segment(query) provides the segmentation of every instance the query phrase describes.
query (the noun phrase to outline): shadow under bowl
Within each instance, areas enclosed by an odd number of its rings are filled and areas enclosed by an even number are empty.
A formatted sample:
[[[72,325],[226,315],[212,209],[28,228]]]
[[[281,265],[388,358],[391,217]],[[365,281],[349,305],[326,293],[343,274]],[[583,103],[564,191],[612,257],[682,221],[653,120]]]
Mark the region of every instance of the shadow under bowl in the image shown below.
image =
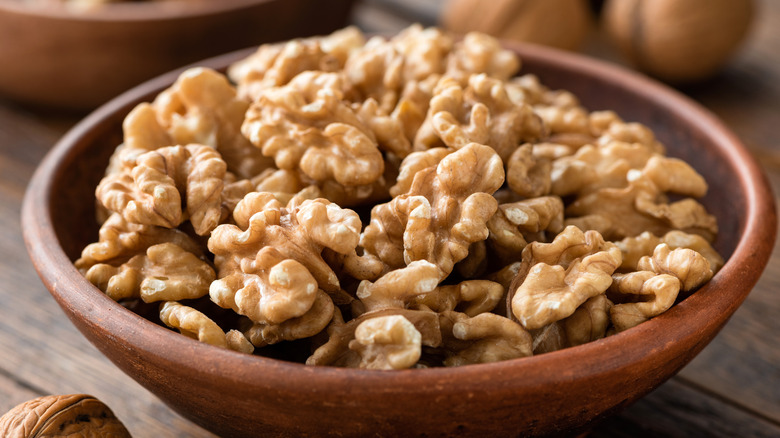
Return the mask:
[[[144,319],[113,302],[81,276],[71,263],[98,234],[94,216],[94,189],[115,146],[121,142],[121,119],[139,102],[148,101],[177,78],[178,72],[163,75],[112,100],[71,130],[46,157],[34,175],[23,204],[24,237],[33,262],[43,282],[77,328],[116,365],[182,415],[209,430],[224,436],[303,435],[448,435],[481,436],[492,434],[549,435],[577,432],[627,406],[675,374],[709,343],[753,288],[769,258],[776,234],[776,216],[772,193],[759,166],[732,133],[709,112],[674,91],[642,76],[581,56],[533,46],[514,45],[523,62],[523,73],[536,73],[547,86],[572,90],[590,110],[612,109],[625,119],[649,125],[672,155],[688,161],[709,181],[710,191],[702,201],[719,220],[720,231],[715,246],[728,261],[709,283],[659,316],[625,332],[581,346],[527,358],[457,368],[409,370],[391,372],[315,367],[241,354],[199,343]],[[250,53],[243,51],[204,61],[199,64],[220,69]]]

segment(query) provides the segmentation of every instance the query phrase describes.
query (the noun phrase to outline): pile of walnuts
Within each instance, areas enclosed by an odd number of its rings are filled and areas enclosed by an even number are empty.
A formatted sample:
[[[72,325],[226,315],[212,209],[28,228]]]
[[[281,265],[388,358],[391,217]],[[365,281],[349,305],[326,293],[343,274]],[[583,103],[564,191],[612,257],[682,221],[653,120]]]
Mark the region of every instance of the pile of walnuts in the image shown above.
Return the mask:
[[[114,299],[137,310],[154,306],[155,318],[186,335],[214,345],[248,353],[304,360],[307,364],[386,369],[474,364],[523,357],[589,342],[632,327],[667,310],[678,297],[706,283],[724,262],[710,244],[717,234],[716,220],[694,198],[704,196],[708,184],[690,165],[664,155],[664,147],[647,127],[623,121],[611,111],[588,112],[568,91],[550,90],[530,75],[516,77],[521,61],[492,38],[475,32],[458,41],[436,29],[411,26],[393,38],[366,37],[351,27],[328,36],[261,46],[256,53],[230,67],[227,76],[205,68],[190,69],[151,103],[139,104],[124,120],[124,137],[96,191],[102,224],[99,241],[86,247],[76,265],[90,281]]]

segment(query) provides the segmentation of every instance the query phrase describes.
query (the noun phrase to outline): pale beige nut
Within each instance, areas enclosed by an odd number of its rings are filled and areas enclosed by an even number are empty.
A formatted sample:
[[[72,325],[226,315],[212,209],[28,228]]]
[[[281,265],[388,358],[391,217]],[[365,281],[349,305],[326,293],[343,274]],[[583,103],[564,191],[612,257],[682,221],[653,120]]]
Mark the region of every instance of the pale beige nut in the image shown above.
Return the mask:
[[[527,143],[517,148],[506,160],[506,176],[507,184],[514,192],[523,197],[530,198],[542,196],[549,194],[551,189],[552,182],[551,177],[552,163],[549,159],[541,158],[533,152],[537,145]]]
[[[680,290],[681,282],[674,276],[666,274],[656,274],[655,272],[643,270],[626,274],[614,274],[613,283],[610,287],[609,293],[617,303],[610,310],[610,316],[614,329],[618,332],[624,331],[666,311],[674,304]]]
[[[541,354],[579,345],[601,339],[607,335],[607,330],[611,322],[609,312],[613,304],[603,293],[589,299],[579,307],[571,316],[547,325],[539,329],[531,330],[533,338],[533,348],[534,354]]]
[[[655,249],[652,256],[646,256],[641,258],[637,264],[638,271],[651,271],[657,274],[668,274],[677,278],[680,282],[680,286],[681,290],[686,292],[694,290],[710,280],[714,274],[707,259],[696,251],[688,248],[681,248],[671,249],[666,243],[660,243]]]
[[[414,179],[418,172],[428,168],[437,166],[442,159],[454,151],[452,149],[441,147],[437,147],[422,151],[414,152],[405,157],[401,163],[397,180],[395,185],[390,188],[390,194],[394,197],[408,193]]]
[[[409,304],[409,308],[422,310],[429,309],[438,313],[455,310],[470,317],[492,311],[504,296],[505,289],[501,284],[487,280],[468,280],[452,285],[440,285],[431,292],[414,297]]]
[[[468,32],[462,40],[455,44],[447,60],[447,75],[458,78],[466,78],[472,74],[482,73],[499,80],[505,81],[515,75],[520,68],[521,62],[517,55],[510,50],[504,49],[496,38],[483,33],[475,32]]]
[[[206,235],[218,225],[222,216],[222,190],[226,173],[225,163],[212,147],[191,144],[187,146],[175,146],[162,148],[142,154],[137,158],[135,166],[128,171],[106,176],[101,182],[96,190],[97,198],[108,210],[122,214],[127,221],[140,224],[162,226],[168,228],[175,228],[188,218],[198,235]]]
[[[412,323],[400,315],[389,315],[372,318],[364,321],[357,325],[354,334],[355,338],[349,343],[349,348],[360,356],[359,368],[386,370],[394,370],[411,368],[419,359],[421,355],[421,346],[422,336]]]
[[[659,154],[664,155],[666,150],[665,146],[656,139],[655,135],[650,128],[640,123],[634,122],[625,122],[616,117],[607,116],[606,119],[610,121],[597,140],[598,145],[602,145],[617,141],[640,144],[646,147],[651,151]]]
[[[161,304],[160,309],[160,320],[169,327],[178,330],[181,334],[204,343],[218,347],[227,348],[227,343],[224,331],[213,321],[207,316],[201,312],[191,307],[183,305],[175,301],[166,301]]]
[[[661,193],[656,185],[640,172],[636,173],[629,172],[629,184],[623,188],[603,188],[578,198],[565,209],[566,225],[576,225],[582,227],[593,227],[599,220],[607,226],[599,231],[609,240],[618,240],[648,231],[656,235],[662,235],[674,229],[701,235],[711,241],[717,233],[717,220],[700,204],[690,197],[669,203],[667,198]]]
[[[384,172],[384,162],[375,142],[365,135],[358,129],[347,124],[337,123],[332,123],[322,131],[321,144],[312,143],[303,155],[299,164],[301,171],[308,177],[316,181],[322,181],[333,180],[345,186],[353,186],[370,184],[378,180]]]
[[[551,244],[535,243],[527,246],[523,254],[523,265],[528,266],[527,271],[523,269],[519,275],[520,282],[511,299],[511,309],[514,316],[526,329],[536,329],[572,315],[576,309],[591,297],[604,293],[612,282],[612,274],[622,262],[621,252],[614,244],[604,241],[599,234],[592,231],[584,233],[573,227],[567,227]]]
[[[313,70],[324,71],[335,71],[343,67],[350,54],[365,44],[365,38],[356,27],[350,26],[326,36],[297,39],[284,43],[261,45],[256,52],[246,58],[231,65],[228,70],[228,75],[232,81],[238,84],[238,91],[241,96],[249,100],[255,100],[261,91],[268,88],[287,84],[292,78],[305,71]]]
[[[463,313],[447,311],[440,314],[440,322],[443,335],[443,345],[446,357],[443,364],[449,367],[492,362],[532,356],[532,337],[522,326],[507,318],[491,313],[484,313],[471,317]]]
[[[211,283],[208,292],[212,301],[221,307],[231,309],[237,313],[248,317],[254,322],[270,324],[278,324],[293,318],[299,317],[308,312],[314,303],[318,289],[317,282],[305,266],[295,260],[287,259],[274,248],[264,247],[257,254],[250,266],[241,266],[240,271],[228,274]],[[220,273],[225,273],[224,268]]]
[[[449,275],[455,264],[467,256],[469,247],[473,242],[482,241],[488,236],[486,223],[496,210],[497,204],[491,194],[503,184],[503,167],[500,159],[493,149],[483,145],[471,144],[443,158],[437,166],[417,172],[409,192],[394,198],[391,202],[375,206],[372,210],[371,221],[362,234],[360,243],[365,253],[375,255],[391,269],[397,269],[417,260],[426,260],[437,265],[441,272],[442,279]]]
[[[407,156],[411,151],[412,145],[407,133],[411,128],[406,124],[419,125],[424,117],[424,113],[408,101],[403,101],[390,113],[385,113],[379,106],[376,100],[369,98],[361,103],[352,105],[359,118],[371,129],[376,139],[378,148],[383,151],[390,152],[401,158]]]
[[[343,68],[350,87],[350,99],[356,101],[375,100],[384,113],[389,114],[397,105],[407,83],[423,81],[432,76],[440,75],[445,71],[447,56],[452,46],[452,39],[435,28],[424,28],[419,25],[412,25],[389,40],[378,36],[370,39],[363,48],[352,54]]]
[[[306,365],[325,365],[356,368],[360,365],[361,357],[357,352],[349,347],[350,342],[355,339],[355,329],[363,322],[374,318],[393,315],[400,315],[412,324],[421,336],[421,345],[437,348],[442,344],[442,338],[438,315],[434,312],[403,309],[387,309],[375,312],[365,313],[349,321],[345,322],[340,312],[337,308],[327,329],[328,340],[317,348],[306,361]]]
[[[255,322],[250,328],[246,330],[245,334],[253,346],[258,347],[274,344],[284,341],[289,341],[311,337],[323,331],[333,318],[335,307],[330,297],[319,289],[312,305],[307,312],[297,317],[288,319],[278,324]]]
[[[140,297],[144,302],[173,301],[199,298],[207,294],[211,283],[217,277],[211,266],[193,254],[172,243],[163,243],[149,247],[144,254],[139,254],[118,266],[107,264],[96,264],[86,272],[85,277],[115,301]]]
[[[76,438],[99,438],[103,437],[122,438],[131,438],[130,434],[123,424],[114,414],[109,407],[95,397],[84,394],[70,394],[68,395],[51,395],[40,397],[27,401],[16,406],[0,417],[0,436],[11,438],[36,438],[51,437]]]
[[[636,270],[639,260],[645,256],[651,256],[658,245],[664,243],[668,245],[670,249],[687,248],[694,250],[703,256],[709,263],[711,270],[715,273],[723,266],[724,260],[710,244],[707,240],[698,235],[686,233],[678,230],[674,230],[667,233],[663,237],[658,237],[648,231],[634,237],[628,237],[620,241],[615,242],[621,250],[623,254],[623,262],[621,266],[621,270],[627,272]]]
[[[247,354],[252,354],[255,348],[247,337],[240,331],[235,329],[231,329],[225,334],[226,340],[227,348],[231,350],[241,352]]]
[[[497,211],[487,223],[490,233],[488,239],[491,249],[504,261],[508,262],[519,261],[521,253],[529,242],[538,241],[547,242],[563,230],[564,206],[562,200],[556,196],[543,196],[506,204],[500,204]]]
[[[429,130],[422,126],[415,139],[414,150],[423,150],[446,145],[451,148],[459,149],[473,142],[491,146],[505,162],[520,144],[538,139],[544,135],[542,122],[533,112],[530,106],[512,102],[501,81],[482,74],[476,74],[468,77],[467,86],[452,78],[445,78],[440,81],[435,89],[424,125],[430,124],[433,129]]]
[[[432,293],[436,288],[440,280],[440,272],[438,266],[425,260],[412,261],[408,266],[390,271],[374,282],[367,280],[361,281],[355,295],[360,299],[364,307],[364,312],[376,311],[391,308],[405,308],[412,299],[422,294]]]
[[[210,69],[197,67],[185,71],[170,88],[159,94],[152,104],[157,115],[156,120],[170,136],[172,141],[157,147],[195,143],[207,145],[216,149],[226,162],[229,170],[243,178],[250,178],[272,165],[272,161],[264,156],[242,135],[240,131],[249,103],[236,95],[235,89],[224,75]],[[143,125],[134,129],[148,129],[149,125]]]
[[[316,287],[335,294],[341,290],[337,276],[321,257],[325,247],[341,254],[348,254],[357,246],[361,225],[359,217],[352,210],[342,209],[324,199],[306,200],[290,209],[285,208],[271,193],[254,192],[247,195],[237,206],[233,213],[234,224],[222,224],[213,231],[208,242],[209,250],[214,253],[219,279],[234,274],[253,274],[257,267],[257,257],[265,247],[279,253],[280,260],[291,259],[303,265],[316,281]]]
[[[590,193],[602,188],[622,188],[628,185],[628,174],[631,169],[642,169],[655,153],[640,144],[619,142],[615,141],[600,147],[589,145],[579,148],[573,155],[564,157],[553,161],[551,175],[552,193],[561,196],[576,194],[580,195]]]
[[[136,255],[145,253],[148,248],[154,245],[165,243],[171,243],[199,257],[204,257],[205,248],[185,233],[177,229],[135,224],[127,222],[120,214],[114,213],[101,226],[99,233],[99,241],[88,245],[83,250],[80,258],[74,263],[78,269],[84,273],[93,266],[99,263],[115,265],[123,263]]]

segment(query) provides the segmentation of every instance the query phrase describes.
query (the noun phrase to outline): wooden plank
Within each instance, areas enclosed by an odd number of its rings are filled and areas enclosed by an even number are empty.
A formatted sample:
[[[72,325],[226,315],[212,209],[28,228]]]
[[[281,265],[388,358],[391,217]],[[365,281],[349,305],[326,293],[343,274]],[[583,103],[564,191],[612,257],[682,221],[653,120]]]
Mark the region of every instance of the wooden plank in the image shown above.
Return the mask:
[[[763,419],[688,385],[680,379],[672,379],[618,415],[603,422],[591,431],[588,438],[623,438],[680,437],[705,436],[713,438],[748,437],[780,437],[780,424]]]
[[[0,417],[12,408],[19,404],[43,395],[40,391],[25,385],[19,382],[11,375],[0,372]]]

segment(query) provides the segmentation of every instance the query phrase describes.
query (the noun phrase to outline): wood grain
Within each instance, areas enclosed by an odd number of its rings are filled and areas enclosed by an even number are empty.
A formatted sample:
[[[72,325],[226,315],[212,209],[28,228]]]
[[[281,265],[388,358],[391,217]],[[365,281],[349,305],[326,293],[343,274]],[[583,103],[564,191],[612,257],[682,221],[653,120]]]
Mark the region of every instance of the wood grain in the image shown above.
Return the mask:
[[[42,395],[81,392],[90,393],[107,403],[135,437],[185,436],[206,437],[214,436],[182,418],[112,365],[71,325],[40,282],[29,261],[20,233],[19,210],[25,186],[39,160],[59,137],[78,120],[78,116],[34,113],[9,102],[0,102],[0,276],[0,413],[25,400]],[[590,434],[595,437],[706,436],[780,436],[780,312],[780,250],[776,247],[769,265],[753,292],[714,341],[676,377],[617,416],[600,423]],[[755,29],[747,45],[721,75],[699,85],[680,90],[710,108],[738,134],[764,165],[776,194],[780,192],[780,54],[780,28],[774,25],[780,18],[780,1],[763,0]],[[390,0],[375,0],[361,4],[352,20],[368,30],[394,31],[413,21],[431,22],[431,4],[440,8],[441,1],[425,2],[423,12],[415,12],[415,2],[404,1],[403,11],[395,12]],[[620,62],[607,45],[597,42],[588,47],[590,53]]]

